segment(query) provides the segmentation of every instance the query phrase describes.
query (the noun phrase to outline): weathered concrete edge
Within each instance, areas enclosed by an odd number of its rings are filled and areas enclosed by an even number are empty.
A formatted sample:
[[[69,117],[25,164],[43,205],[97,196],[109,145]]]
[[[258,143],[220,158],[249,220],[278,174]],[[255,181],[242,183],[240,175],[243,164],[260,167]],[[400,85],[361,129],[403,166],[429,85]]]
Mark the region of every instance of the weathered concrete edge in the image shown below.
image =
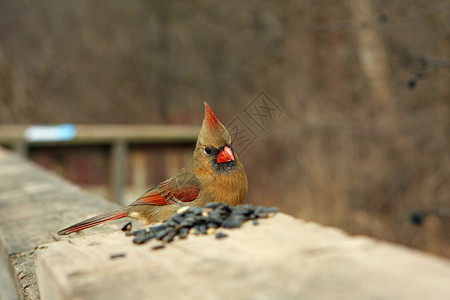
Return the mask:
[[[21,178],[27,178],[30,174],[38,179],[40,183],[44,182],[52,185],[54,181],[58,187],[53,192],[59,192],[67,189],[70,193],[79,192],[79,198],[85,200],[89,197],[88,201],[72,201],[61,205],[66,207],[63,210],[68,212],[70,216],[66,218],[64,215],[55,217],[56,221],[55,227],[51,229],[54,235],[48,234],[48,228],[45,228],[38,223],[32,228],[36,234],[41,234],[46,233],[47,238],[38,244],[50,243],[58,240],[56,233],[57,230],[69,225],[68,223],[85,218],[88,211],[98,212],[117,207],[117,205],[109,202],[102,198],[83,191],[71,183],[46,170],[39,166],[18,156],[0,147],[0,168],[6,164],[6,171],[3,169],[2,176],[3,180],[9,180]],[[0,266],[5,265],[0,268],[0,300],[4,299],[39,299],[38,284],[37,286],[34,259],[34,249],[37,245],[22,247],[23,249],[19,251],[12,249],[6,238],[7,234],[16,234],[18,231],[8,232],[11,228],[0,225]],[[23,194],[32,197],[35,205],[40,206],[48,202],[49,198],[41,197],[40,191],[21,190],[24,184],[18,184],[18,189],[14,190],[9,187],[5,193],[14,193]],[[18,219],[17,220],[7,221],[10,226],[21,228],[22,220]],[[89,234],[103,231],[110,226],[90,230]],[[6,202],[5,212],[11,208]],[[58,213],[56,212],[47,212],[50,215]],[[11,168],[11,165],[17,165],[17,168]],[[0,194],[3,194],[1,188]],[[57,208],[61,211],[61,207]],[[0,222],[4,225],[5,222]]]
[[[33,259],[34,247],[29,248],[23,251],[13,253],[7,251],[7,248],[2,237],[2,240],[0,244],[2,253],[2,257],[5,262],[9,260],[9,264],[7,263],[9,273],[11,277],[10,278],[16,285],[19,297],[23,299],[27,298],[24,294],[24,288],[32,289],[34,288],[37,290],[36,276],[35,267]],[[60,178],[55,175],[51,174],[32,164],[16,157],[12,159],[16,164],[26,165],[26,169],[43,174],[45,173],[45,178]],[[24,263],[29,268],[33,269],[33,274],[25,279],[21,278],[21,265]],[[93,201],[92,207],[95,207],[97,202],[104,202],[101,198],[95,197],[98,201]],[[75,209],[72,203],[66,209],[72,211]],[[52,243],[56,241],[53,236],[53,239],[49,239],[44,243]],[[63,182],[62,185],[67,186],[74,186],[67,182]],[[86,197],[85,192],[78,192],[82,197]],[[93,229],[89,233],[93,233],[98,229]],[[84,218],[80,212],[79,219]],[[61,228],[66,225],[61,224]],[[1,234],[1,228],[0,226],[0,236]],[[20,261],[20,265],[16,263]],[[425,254],[427,254],[419,251],[418,252]],[[100,229],[99,232],[104,230]],[[106,227],[102,228],[106,230]]]
[[[1,290],[0,296],[0,300],[9,299],[13,300],[14,299],[19,299],[18,296],[22,293],[19,293],[19,288],[17,280],[14,280],[14,278],[17,278],[14,269],[11,264],[9,256],[4,245],[3,235],[0,230],[0,292]]]
[[[317,279],[324,280],[319,288],[314,286],[290,292],[283,290],[284,299],[295,299],[299,296],[306,299],[445,299],[437,295],[447,295],[450,290],[444,278],[450,274],[450,263],[447,259],[420,251],[362,236],[351,236],[338,229],[300,220],[281,213],[274,217],[279,221],[263,220],[257,227],[248,223],[238,230],[230,230],[231,238],[219,242],[213,238],[202,236],[193,236],[187,239],[169,244],[164,250],[150,251],[148,246],[137,246],[131,243],[131,239],[119,231],[83,237],[74,237],[69,241],[63,241],[42,246],[35,254],[37,277],[46,279],[39,282],[43,298],[51,294],[47,299],[62,299],[83,298],[80,293],[88,299],[108,299],[122,291],[121,298],[143,297],[156,288],[161,290],[156,298],[166,299],[179,296],[170,291],[174,282],[161,280],[166,275],[153,277],[151,282],[140,282],[151,269],[184,270],[192,265],[188,261],[202,259],[206,264],[195,264],[195,269],[191,269],[193,278],[201,278],[203,286],[179,283],[178,288],[184,291],[188,290],[192,299],[200,295],[223,295],[223,299],[232,298],[253,299],[242,295],[239,286],[222,281],[228,288],[214,289],[199,274],[210,271],[212,263],[221,262],[230,267],[234,262],[243,263],[247,258],[259,255],[253,250],[262,248],[259,242],[286,227],[296,229],[295,233],[289,231],[290,239],[299,232],[305,233],[297,247],[289,247],[285,242],[279,250],[288,249],[285,254],[297,254],[297,256],[281,255],[281,257],[290,257],[290,264],[274,264],[273,257],[279,257],[282,251],[274,251],[266,258],[269,263],[266,267],[275,266],[277,273],[282,265],[288,269],[299,259],[305,269],[293,272],[291,278],[296,277],[306,279],[303,283],[318,282]],[[249,274],[256,274],[254,264],[249,264],[244,267],[239,265],[240,273]],[[107,257],[116,251],[127,254],[125,258],[118,260],[108,260]],[[211,278],[223,278],[224,274],[231,274],[226,268],[221,268],[216,274],[210,273]],[[337,289],[335,284],[353,281],[347,290]],[[108,292],[118,286],[133,287],[130,292],[125,292],[121,289]],[[364,282],[363,277],[357,277],[359,273],[374,276]],[[95,255],[101,253],[99,260],[86,263]],[[359,288],[359,298],[348,297]],[[345,270],[352,274],[341,277],[340,270]],[[112,265],[120,272],[106,271]],[[383,265],[378,260],[372,261],[373,257],[382,257]],[[317,263],[319,267],[310,269],[311,263]],[[315,240],[310,238],[318,234],[322,237]],[[370,281],[369,288],[360,288]],[[327,291],[327,283],[334,283]],[[85,292],[93,287],[100,287],[89,292]],[[274,290],[274,282],[270,281],[272,285],[269,289]],[[255,291],[261,291],[254,286],[250,287]],[[181,258],[180,254],[187,255],[179,260],[173,258]],[[395,290],[388,283],[394,282]],[[76,253],[70,252],[77,247]],[[139,266],[134,265],[139,260]],[[413,284],[409,289],[407,284]],[[163,262],[160,266],[157,261]],[[329,278],[342,278],[337,280]]]

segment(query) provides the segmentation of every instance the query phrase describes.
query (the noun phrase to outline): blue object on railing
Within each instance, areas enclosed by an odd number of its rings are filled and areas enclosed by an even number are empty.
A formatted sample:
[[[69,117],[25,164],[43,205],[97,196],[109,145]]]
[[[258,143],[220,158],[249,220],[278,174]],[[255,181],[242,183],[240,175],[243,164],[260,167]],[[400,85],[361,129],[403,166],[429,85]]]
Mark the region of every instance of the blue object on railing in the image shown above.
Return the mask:
[[[25,131],[24,134],[25,139],[29,142],[44,142],[63,141],[67,141],[72,140],[76,137],[77,133],[77,127],[72,124],[62,124],[60,125],[36,125],[28,127]]]

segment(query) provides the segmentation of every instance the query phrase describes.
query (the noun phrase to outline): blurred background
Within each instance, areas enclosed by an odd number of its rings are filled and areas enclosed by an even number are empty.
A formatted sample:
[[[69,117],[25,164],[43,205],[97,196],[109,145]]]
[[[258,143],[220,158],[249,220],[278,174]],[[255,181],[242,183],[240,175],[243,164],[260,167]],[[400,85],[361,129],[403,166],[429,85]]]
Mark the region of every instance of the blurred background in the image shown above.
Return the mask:
[[[249,180],[248,202],[260,205],[277,206],[284,212],[299,218],[341,228],[351,234],[363,234],[450,257],[450,217],[430,216],[419,227],[410,221],[411,211],[450,207],[450,1],[406,0],[231,1],[222,5],[210,1],[170,2],[128,1],[1,1],[0,5],[0,129],[13,124],[180,124],[200,127],[203,116],[203,101],[207,101],[224,124],[237,125],[251,134],[236,148],[246,168]],[[94,192],[104,194],[110,171],[110,146],[99,145],[63,147],[55,145],[28,148],[28,155],[31,159]],[[127,197],[136,198],[147,189],[171,175],[189,156],[193,148],[193,143],[151,145],[140,143],[130,146],[124,171]],[[138,180],[132,176],[145,172]]]

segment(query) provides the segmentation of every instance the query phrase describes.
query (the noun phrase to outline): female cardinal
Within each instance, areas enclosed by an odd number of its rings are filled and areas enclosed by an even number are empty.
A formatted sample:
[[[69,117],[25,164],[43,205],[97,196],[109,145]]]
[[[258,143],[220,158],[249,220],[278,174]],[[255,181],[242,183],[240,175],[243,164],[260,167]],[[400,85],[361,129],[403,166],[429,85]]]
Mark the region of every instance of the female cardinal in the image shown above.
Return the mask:
[[[177,174],[152,188],[132,203],[120,209],[93,217],[68,227],[58,232],[60,236],[83,230],[109,221],[128,217],[140,220],[147,224],[166,220],[182,206],[188,205],[193,206],[203,206],[208,202],[221,202],[233,205],[242,204],[245,200],[248,187],[246,174],[243,166],[232,147],[230,134],[212,111],[209,105],[205,102],[205,115],[192,158],[187,163]]]

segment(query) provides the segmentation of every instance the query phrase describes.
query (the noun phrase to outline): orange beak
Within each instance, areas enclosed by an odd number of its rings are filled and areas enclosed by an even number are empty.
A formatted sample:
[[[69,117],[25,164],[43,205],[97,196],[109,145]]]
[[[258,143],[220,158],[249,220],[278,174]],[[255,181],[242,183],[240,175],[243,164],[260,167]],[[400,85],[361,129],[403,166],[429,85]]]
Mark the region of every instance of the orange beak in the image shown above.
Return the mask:
[[[220,163],[233,161],[235,160],[234,155],[230,147],[226,146],[225,146],[222,151],[218,154],[216,161],[220,164]]]

